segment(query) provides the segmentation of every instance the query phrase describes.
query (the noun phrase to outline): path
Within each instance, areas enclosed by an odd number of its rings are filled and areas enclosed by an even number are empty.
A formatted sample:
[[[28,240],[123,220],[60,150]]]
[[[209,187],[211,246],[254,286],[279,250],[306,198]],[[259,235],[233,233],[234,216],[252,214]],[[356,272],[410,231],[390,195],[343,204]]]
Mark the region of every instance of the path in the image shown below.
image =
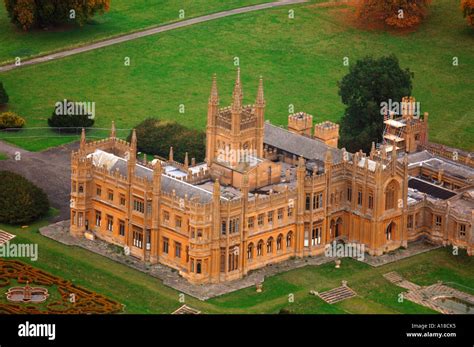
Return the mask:
[[[234,15],[283,6],[307,2],[309,0],[282,0],[273,2],[234,9],[185,20],[157,27],[136,32],[94,43],[83,46],[62,51],[38,57],[22,62],[20,66],[13,64],[6,65],[0,67],[0,72],[4,72],[12,70],[16,68],[32,65],[59,59],[85,52],[113,45],[164,32],[184,27]]]
[[[46,192],[52,206],[60,210],[60,214],[53,220],[59,220],[68,219],[70,214],[69,210],[70,190],[70,162],[71,150],[78,148],[78,142],[57,147],[40,152],[30,152],[0,140],[0,151],[8,155],[9,159],[5,160],[0,160],[0,170],[8,170],[20,174],[40,187]]]

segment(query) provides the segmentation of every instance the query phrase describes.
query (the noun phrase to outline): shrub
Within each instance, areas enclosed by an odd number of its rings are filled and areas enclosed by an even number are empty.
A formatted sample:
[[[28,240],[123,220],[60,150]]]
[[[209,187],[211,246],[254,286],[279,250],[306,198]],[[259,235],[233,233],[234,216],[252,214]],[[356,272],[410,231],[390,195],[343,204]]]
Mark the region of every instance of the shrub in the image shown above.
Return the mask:
[[[150,118],[145,120],[136,127],[138,151],[167,158],[169,154],[170,147],[173,147],[175,161],[184,162],[185,153],[188,152],[189,159],[195,158],[197,162],[202,162],[205,157],[205,133],[197,130],[187,128],[175,122]],[[130,142],[131,133],[128,138]]]
[[[9,97],[4,87],[2,82],[0,82],[0,106],[3,105],[7,104],[9,100]]]
[[[67,23],[77,23],[82,25],[92,18],[97,13],[102,14],[110,9],[110,0],[85,0],[81,1],[73,0],[4,0],[6,9],[10,18],[11,22],[24,30],[28,30],[35,27],[42,27],[55,26]]]
[[[94,123],[94,119],[89,115],[84,112],[66,112],[63,110],[61,111],[59,107],[55,107],[55,109],[52,114],[51,118],[48,119],[48,126],[55,128],[56,131],[61,132],[68,132],[73,133],[78,132],[78,129],[92,127]],[[65,100],[64,104],[75,103],[71,101]]]
[[[12,172],[6,171],[0,171],[0,223],[15,224],[24,224],[32,222],[45,215],[49,209],[49,202],[47,197],[43,190],[21,176]]]
[[[24,119],[16,114],[12,112],[5,112],[1,114],[0,115],[0,129],[17,128],[22,128],[25,124],[26,123]]]

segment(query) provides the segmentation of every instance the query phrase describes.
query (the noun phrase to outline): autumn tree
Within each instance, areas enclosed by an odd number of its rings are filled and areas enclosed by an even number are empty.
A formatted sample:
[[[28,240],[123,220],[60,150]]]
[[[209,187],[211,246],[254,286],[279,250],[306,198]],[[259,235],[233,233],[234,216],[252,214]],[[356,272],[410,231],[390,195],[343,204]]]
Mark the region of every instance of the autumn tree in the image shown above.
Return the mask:
[[[401,28],[408,28],[416,26],[420,24],[422,20],[426,17],[431,0],[359,0],[357,4],[357,14],[358,18],[366,22],[377,22],[384,23],[392,27]]]
[[[37,27],[44,27],[55,26],[70,23],[75,23],[82,25],[92,18],[97,13],[102,14],[110,9],[110,0],[84,0],[80,1],[76,0],[4,0],[5,6],[11,21],[13,23],[24,30],[28,30]]]
[[[461,8],[463,12],[464,16],[467,20],[469,24],[469,25],[474,26],[474,0],[462,0],[461,3]]]

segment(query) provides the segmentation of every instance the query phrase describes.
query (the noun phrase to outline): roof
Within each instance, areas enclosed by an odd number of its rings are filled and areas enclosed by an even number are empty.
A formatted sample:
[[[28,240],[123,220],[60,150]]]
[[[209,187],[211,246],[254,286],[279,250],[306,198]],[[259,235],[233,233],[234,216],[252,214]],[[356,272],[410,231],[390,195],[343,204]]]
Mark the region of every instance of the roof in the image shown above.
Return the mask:
[[[190,199],[196,199],[201,203],[207,203],[212,201],[212,192],[172,177],[162,174],[161,181],[161,190],[168,193],[175,191],[176,196],[184,199],[186,195]],[[127,162],[124,158],[119,157],[107,152],[100,150],[95,151],[88,156],[92,156],[94,165],[102,167],[104,165],[108,170],[113,172],[118,171],[122,176],[127,177],[128,173]],[[145,178],[151,181],[153,178],[153,170],[142,165],[136,163],[135,171],[135,175],[142,178]]]
[[[444,188],[435,185],[417,178],[411,177],[408,182],[408,187],[418,191],[439,199],[445,200],[450,198],[456,195],[456,193]]]
[[[435,171],[442,169],[445,174],[465,180],[474,180],[474,169],[471,168],[458,162],[455,162],[445,158],[438,156],[432,154],[425,150],[423,151],[408,155],[408,161],[410,167],[417,166],[423,166],[431,169]]]
[[[266,122],[264,130],[264,143],[271,146],[289,153],[294,154],[297,156],[301,156],[307,160],[318,160],[324,162],[325,157],[328,150],[332,151],[333,163],[337,163],[341,162],[343,157],[342,150],[328,146],[324,142],[317,139],[307,137],[291,132],[286,129],[273,125],[270,123]]]

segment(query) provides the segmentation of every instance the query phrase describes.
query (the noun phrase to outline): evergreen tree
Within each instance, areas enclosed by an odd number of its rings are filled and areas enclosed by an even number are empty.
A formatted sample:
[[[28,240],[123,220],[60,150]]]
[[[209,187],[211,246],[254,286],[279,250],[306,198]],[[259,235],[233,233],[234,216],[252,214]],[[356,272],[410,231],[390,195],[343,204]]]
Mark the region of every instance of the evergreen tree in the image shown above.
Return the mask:
[[[367,57],[358,61],[350,68],[350,72],[339,83],[339,94],[346,107],[340,126],[341,136],[341,145],[353,153],[361,149],[366,152],[370,151],[371,142],[381,142],[383,133],[383,115],[381,111],[381,102],[400,102],[403,97],[411,95],[413,73],[408,69],[400,68],[398,60],[394,55],[377,59]]]

